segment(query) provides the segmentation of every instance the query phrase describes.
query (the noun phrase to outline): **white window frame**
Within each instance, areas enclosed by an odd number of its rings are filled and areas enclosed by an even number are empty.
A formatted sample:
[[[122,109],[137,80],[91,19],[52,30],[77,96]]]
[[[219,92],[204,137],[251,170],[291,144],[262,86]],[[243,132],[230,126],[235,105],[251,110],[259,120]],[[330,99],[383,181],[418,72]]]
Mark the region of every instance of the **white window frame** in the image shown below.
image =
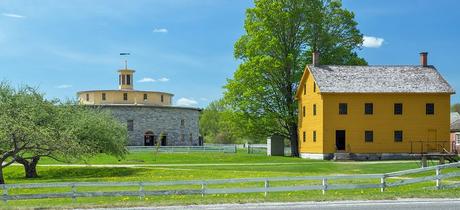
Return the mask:
[[[455,133],[455,135],[456,145],[460,145],[460,133]]]

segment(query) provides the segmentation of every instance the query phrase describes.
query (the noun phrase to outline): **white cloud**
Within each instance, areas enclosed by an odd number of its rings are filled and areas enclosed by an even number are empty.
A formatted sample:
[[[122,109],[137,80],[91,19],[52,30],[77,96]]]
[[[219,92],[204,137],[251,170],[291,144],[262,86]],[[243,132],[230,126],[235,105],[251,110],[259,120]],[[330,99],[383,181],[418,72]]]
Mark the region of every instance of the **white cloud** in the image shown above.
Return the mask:
[[[167,82],[170,80],[167,78],[163,77],[159,79],[156,79],[148,77],[145,77],[138,81],[138,82],[142,83],[151,82]]]
[[[178,107],[179,106],[183,106],[192,107],[197,105],[198,103],[197,101],[193,99],[186,98],[182,97],[184,98],[180,98],[177,102]]]
[[[17,14],[9,13],[2,13],[3,16],[13,18],[25,18],[25,16]]]
[[[152,32],[157,33],[168,33],[168,30],[165,28],[156,28],[152,30],[154,31]]]
[[[146,77],[144,78],[143,78],[137,82],[143,83],[150,82],[155,82],[156,80],[152,78]]]
[[[364,38],[362,47],[363,46],[369,48],[377,48],[381,47],[385,39],[371,36],[365,36],[364,35],[363,40]]]
[[[56,86],[56,88],[61,89],[65,89],[73,87],[71,86],[73,85],[64,84],[62,85]]]
[[[157,80],[160,82],[167,82],[170,80],[168,78],[163,77]]]

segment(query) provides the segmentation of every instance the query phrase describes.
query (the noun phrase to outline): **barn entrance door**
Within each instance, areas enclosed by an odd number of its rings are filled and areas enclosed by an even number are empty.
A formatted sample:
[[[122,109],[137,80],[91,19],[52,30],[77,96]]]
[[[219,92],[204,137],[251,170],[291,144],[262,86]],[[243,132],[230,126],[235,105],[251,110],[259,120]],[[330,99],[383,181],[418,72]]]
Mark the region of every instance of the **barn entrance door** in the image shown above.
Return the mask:
[[[345,149],[346,141],[346,131],[344,130],[336,130],[336,147],[337,151],[345,151],[346,147]]]
[[[144,134],[144,146],[152,146],[156,145],[156,140],[153,132],[149,131]]]
[[[426,146],[427,150],[427,152],[443,152],[443,147],[444,149],[445,145],[441,144],[443,142],[437,142],[437,130],[435,129],[429,129],[428,132],[428,141]]]

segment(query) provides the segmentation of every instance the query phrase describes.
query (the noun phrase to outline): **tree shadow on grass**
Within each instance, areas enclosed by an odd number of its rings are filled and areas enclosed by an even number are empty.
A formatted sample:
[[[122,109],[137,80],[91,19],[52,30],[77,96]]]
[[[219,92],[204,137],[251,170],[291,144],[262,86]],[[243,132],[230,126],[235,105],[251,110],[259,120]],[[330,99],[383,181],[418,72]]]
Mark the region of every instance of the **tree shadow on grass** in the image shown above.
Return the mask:
[[[109,181],[113,179],[126,178],[139,176],[147,170],[142,168],[111,168],[83,167],[38,167],[39,178],[27,179],[24,176],[23,169],[16,166],[16,169],[11,173],[7,173],[6,177],[9,183],[26,182],[62,182],[75,181],[79,182],[86,181]]]

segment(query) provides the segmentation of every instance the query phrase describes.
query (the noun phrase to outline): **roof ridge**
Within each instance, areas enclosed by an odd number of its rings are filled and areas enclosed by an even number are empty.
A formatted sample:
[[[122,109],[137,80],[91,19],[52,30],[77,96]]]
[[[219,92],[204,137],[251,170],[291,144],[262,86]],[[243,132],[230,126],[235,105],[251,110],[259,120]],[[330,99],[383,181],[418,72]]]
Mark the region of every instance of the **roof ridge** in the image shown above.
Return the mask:
[[[307,66],[316,67],[352,67],[421,67],[434,68],[434,66],[432,65],[424,66],[413,64],[385,64],[367,65],[324,65],[314,66],[310,64]]]

